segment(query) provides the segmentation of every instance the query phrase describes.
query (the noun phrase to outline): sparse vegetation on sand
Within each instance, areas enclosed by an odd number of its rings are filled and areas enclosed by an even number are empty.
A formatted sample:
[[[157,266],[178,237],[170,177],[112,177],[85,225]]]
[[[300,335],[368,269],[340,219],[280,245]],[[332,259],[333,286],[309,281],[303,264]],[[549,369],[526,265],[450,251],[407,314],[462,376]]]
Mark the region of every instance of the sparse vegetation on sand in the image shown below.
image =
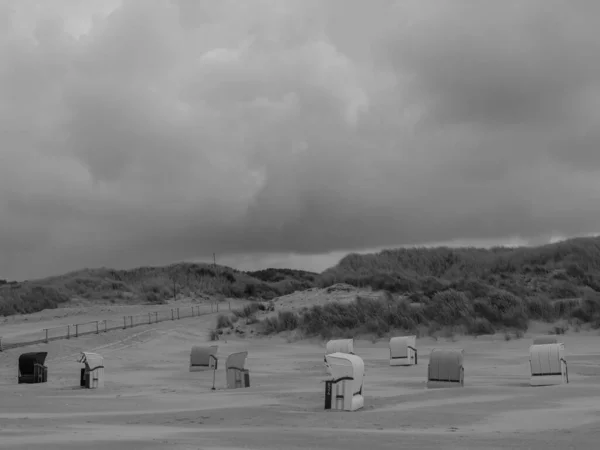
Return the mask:
[[[577,238],[546,246],[526,248],[420,248],[389,250],[369,255],[350,254],[322,274],[286,269],[269,269],[253,272],[242,272],[227,267],[185,263],[162,267],[150,267],[120,271],[107,269],[83,270],[57,277],[18,283],[0,283],[0,315],[33,312],[67,303],[74,299],[128,303],[161,303],[180,295],[193,297],[212,295],[266,300],[311,288],[334,288],[338,282],[386,293],[378,298],[359,296],[356,301],[319,304],[296,312],[281,310],[261,322],[265,334],[295,329],[305,334],[322,336],[367,333],[383,334],[393,329],[434,331],[448,329],[474,334],[484,334],[502,330],[525,330],[531,320],[552,321],[566,319],[600,328],[600,238]],[[253,323],[271,304],[258,303],[228,316],[229,320],[244,319],[247,325]]]
[[[354,335],[362,332],[383,335],[393,328],[415,332],[424,329],[431,333],[444,328],[472,334],[487,334],[503,329],[526,330],[530,320],[553,322],[559,319],[566,319],[600,328],[600,238],[577,238],[540,247],[483,249],[475,248],[422,248],[387,250],[377,254],[363,255],[352,254],[342,259],[338,265],[323,272],[319,281],[322,287],[338,282],[389,292],[380,299],[357,298],[354,302],[317,305],[298,312],[282,311],[275,317],[267,317],[262,323],[264,332],[269,334],[297,328],[307,335],[335,336]]]
[[[518,335],[527,330],[530,320],[553,322],[559,319],[573,319],[582,323],[591,322],[593,326],[599,326],[600,298],[572,299],[563,299],[552,301],[544,301],[538,298],[520,298],[506,291],[496,290],[485,296],[474,299],[462,292],[450,289],[435,294],[419,303],[412,303],[406,298],[388,294],[379,299],[358,297],[352,303],[341,303],[333,302],[304,309],[299,312],[281,311],[275,316],[267,317],[261,321],[262,331],[266,334],[295,330],[300,330],[304,336],[319,336],[326,339],[333,337],[351,337],[363,334],[372,334],[381,337],[394,330],[402,330],[419,335],[454,334],[468,334],[477,335],[492,334],[501,330],[509,330]]]
[[[228,267],[205,264],[182,263],[164,267],[142,267],[131,270],[93,269],[85,269],[59,276],[22,282],[7,282],[0,279],[0,316],[31,313],[60,306],[74,300],[88,300],[94,302],[107,302],[125,304],[145,303],[162,304],[179,297],[225,296],[235,298],[270,299],[314,286],[319,275],[315,273],[285,269],[269,269],[257,272],[242,272]]]

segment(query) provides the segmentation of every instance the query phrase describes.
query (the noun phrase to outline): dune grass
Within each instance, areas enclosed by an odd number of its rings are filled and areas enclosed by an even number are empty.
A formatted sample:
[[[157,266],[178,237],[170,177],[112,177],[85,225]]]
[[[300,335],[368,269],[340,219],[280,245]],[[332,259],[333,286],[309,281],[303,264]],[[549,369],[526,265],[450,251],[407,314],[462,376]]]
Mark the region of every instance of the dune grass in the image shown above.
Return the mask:
[[[285,331],[300,330],[304,336],[318,336],[325,339],[333,337],[352,337],[363,334],[372,334],[381,337],[393,331],[399,330],[420,335],[424,333],[431,335],[449,329],[452,333],[476,335],[492,334],[502,331],[511,331],[517,334],[526,331],[531,320],[553,322],[559,319],[574,320],[579,323],[591,323],[595,326],[600,326],[600,299],[596,298],[582,301],[576,299],[545,302],[535,299],[521,299],[507,292],[498,291],[489,296],[472,301],[464,293],[453,290],[448,290],[437,294],[428,301],[421,303],[413,303],[403,298],[394,298],[388,294],[379,299],[357,297],[355,301],[348,303],[333,302],[304,309],[298,313],[290,311],[281,311],[275,316],[265,318],[261,322],[261,329],[264,334],[273,334]]]
[[[88,300],[94,302],[162,304],[182,296],[195,298],[204,296],[242,298],[262,300],[292,293],[296,290],[314,286],[318,274],[287,269],[268,269],[263,271],[246,273],[227,267],[204,264],[181,263],[164,267],[143,267],[130,270],[92,269],[85,269],[59,276],[38,280],[19,282],[9,282],[0,279],[0,316],[37,312],[41,310],[55,308],[72,300]]]
[[[349,254],[336,265],[320,274],[304,271],[271,268],[252,272],[242,272],[228,267],[205,264],[180,263],[164,267],[142,267],[130,270],[84,269],[57,277],[21,282],[0,281],[0,315],[30,313],[67,304],[73,299],[125,303],[163,303],[182,296],[197,298],[204,296],[227,297],[267,300],[311,287],[326,287],[342,283],[388,293],[378,300],[359,298],[354,303],[343,305],[327,304],[296,313],[282,312],[262,323],[266,333],[296,329],[311,334],[350,333],[354,330],[369,330],[377,334],[393,328],[410,330],[426,328],[432,330],[447,327],[454,327],[476,335],[503,329],[523,330],[531,320],[553,321],[564,319],[600,326],[600,238],[576,238],[553,244],[537,247],[483,249],[479,248],[416,248],[389,250],[367,255]],[[263,302],[258,302],[231,316],[253,322]]]

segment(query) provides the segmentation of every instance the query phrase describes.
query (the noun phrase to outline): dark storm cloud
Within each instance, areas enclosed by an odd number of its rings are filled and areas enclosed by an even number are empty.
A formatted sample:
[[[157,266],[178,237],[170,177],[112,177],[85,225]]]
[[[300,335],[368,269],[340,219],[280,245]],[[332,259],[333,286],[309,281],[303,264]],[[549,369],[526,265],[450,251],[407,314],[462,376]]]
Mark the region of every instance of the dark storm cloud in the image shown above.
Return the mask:
[[[591,2],[541,0],[465,1],[254,0],[250,1],[132,0],[107,2],[56,0],[52,8],[38,0],[5,1],[0,12],[0,119],[3,141],[0,158],[0,276],[23,278],[86,266],[152,264],[219,253],[267,255],[263,261],[276,261],[268,253],[318,253],[460,239],[495,239],[510,236],[535,237],[591,232],[598,229],[600,83],[600,34],[595,30],[600,8]]]

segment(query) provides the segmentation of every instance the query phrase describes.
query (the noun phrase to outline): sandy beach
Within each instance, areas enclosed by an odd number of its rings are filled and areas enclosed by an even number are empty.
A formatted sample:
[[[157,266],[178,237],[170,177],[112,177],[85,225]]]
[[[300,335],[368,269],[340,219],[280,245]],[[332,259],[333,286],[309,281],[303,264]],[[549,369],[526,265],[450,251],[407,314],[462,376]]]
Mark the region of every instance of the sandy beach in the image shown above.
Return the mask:
[[[505,341],[503,337],[456,338],[454,342],[424,338],[418,340],[419,366],[389,367],[387,341],[355,341],[355,352],[365,360],[365,408],[355,412],[324,411],[323,407],[325,370],[323,362],[324,345],[314,342],[287,343],[283,338],[237,338],[218,341],[220,365],[216,375],[216,391],[212,391],[212,371],[189,373],[189,358],[191,346],[206,343],[216,315],[209,315],[43,344],[0,352],[0,448],[62,450],[81,448],[94,449],[218,449],[223,450],[246,449],[445,449],[594,449],[600,425],[600,357],[597,350],[598,335],[584,333],[561,336],[567,351],[570,383],[566,385],[530,388],[528,354],[531,336]],[[436,347],[456,347],[465,349],[465,388],[427,389],[425,385],[429,352]],[[47,384],[17,385],[17,355],[35,350],[48,351],[49,380]],[[96,351],[105,357],[106,385],[102,390],[79,389],[79,351]],[[247,350],[252,387],[226,391],[224,363],[228,353]],[[43,318],[19,324],[23,333],[31,326],[31,333],[45,324]]]

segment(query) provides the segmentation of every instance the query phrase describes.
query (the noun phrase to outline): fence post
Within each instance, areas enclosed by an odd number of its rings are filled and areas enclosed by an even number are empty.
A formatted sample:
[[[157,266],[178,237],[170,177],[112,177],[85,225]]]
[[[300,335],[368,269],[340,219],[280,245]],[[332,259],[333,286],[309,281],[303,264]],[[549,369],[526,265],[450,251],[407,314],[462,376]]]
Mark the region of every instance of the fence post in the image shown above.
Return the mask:
[[[45,331],[45,342],[47,343],[49,342],[48,335],[48,329],[43,330]]]
[[[4,351],[3,350],[2,343],[2,337],[0,337],[0,352]]]
[[[172,308],[171,311],[172,320],[174,320],[174,311]]]
[[[151,324],[151,313],[148,313],[148,323]]]
[[[191,309],[191,316],[194,317],[194,306],[192,306]]]
[[[124,323],[124,327],[122,328],[126,329],[127,327],[126,316],[123,316]]]
[[[67,325],[67,339],[70,339],[70,326],[72,325]]]
[[[77,339],[78,335],[78,330],[79,324],[75,324],[75,336]]]
[[[179,321],[180,317],[180,309],[178,306],[177,311],[177,318]]]
[[[229,311],[231,311],[231,302],[230,300],[228,304],[229,308]]]
[[[214,312],[213,306],[213,302],[211,300],[210,306],[211,304],[211,313]]]
[[[105,318],[104,323],[104,330],[106,334],[107,331],[107,321]]]
[[[219,312],[219,303],[216,303],[216,312]]]
[[[158,312],[153,313],[155,314],[155,323],[158,323]]]
[[[130,315],[130,325],[131,327],[135,326],[133,324],[133,317],[134,316]]]

